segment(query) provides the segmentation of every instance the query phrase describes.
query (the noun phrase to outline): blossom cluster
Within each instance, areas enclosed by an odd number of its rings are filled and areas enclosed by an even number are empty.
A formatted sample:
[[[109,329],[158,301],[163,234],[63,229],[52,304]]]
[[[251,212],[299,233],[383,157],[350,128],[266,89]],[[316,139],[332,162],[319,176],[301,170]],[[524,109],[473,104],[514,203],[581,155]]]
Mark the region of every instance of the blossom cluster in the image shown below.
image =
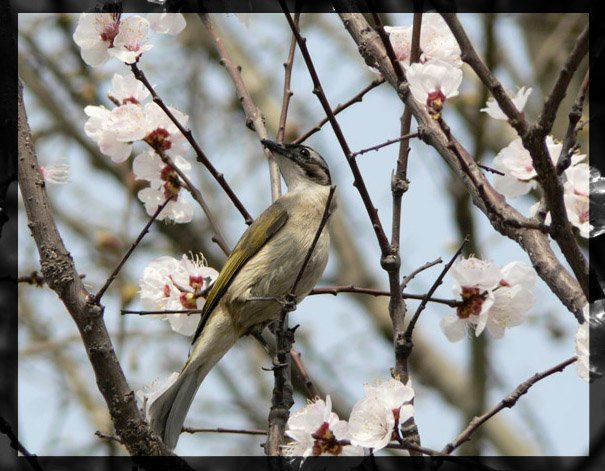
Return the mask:
[[[399,439],[399,427],[415,415],[412,403],[414,392],[410,381],[405,385],[393,378],[375,385],[364,385],[365,397],[357,402],[352,409],[348,422],[340,419],[332,410],[331,397],[327,396],[325,401],[318,399],[292,415],[288,420],[286,434],[292,440],[283,448],[287,456],[300,456],[304,458],[311,456],[363,456],[365,447],[377,451],[386,447],[391,441]]]
[[[165,255],[154,260],[144,269],[140,282],[141,304],[145,310],[165,310],[176,311],[192,309],[202,309],[209,291],[219,274],[214,268],[208,267],[205,259],[201,254],[195,257],[183,255],[180,260]],[[201,318],[200,314],[172,314],[162,317],[168,319],[173,330],[183,335],[193,335]]]
[[[494,175],[494,188],[507,197],[513,199],[525,194],[538,186],[536,170],[530,153],[523,145],[521,138],[516,138],[496,155],[491,166],[504,175]],[[589,186],[590,172],[589,165],[581,162],[587,157],[583,154],[572,154],[571,159],[571,166],[564,171],[565,182],[564,187],[564,202],[570,223],[578,229],[579,234],[583,237],[588,238],[592,227],[589,221]],[[555,140],[553,136],[546,136],[545,143],[552,162],[556,166],[563,147],[561,143]],[[522,111],[532,90],[522,87],[512,99],[518,110]],[[487,112],[492,118],[506,120],[506,116],[497,106],[492,98],[481,111]],[[539,203],[535,203],[530,210],[531,216],[535,215],[539,207]]]
[[[439,13],[425,13],[422,17],[419,46],[422,51],[419,61],[410,65],[411,46],[413,26],[385,26],[385,30],[389,35],[389,39],[397,58],[406,71],[406,76],[411,92],[415,99],[426,105],[427,109],[435,118],[439,118],[445,100],[459,94],[458,89],[462,81],[463,75],[461,68],[462,62],[460,57],[461,51],[452,33]]]
[[[104,106],[87,106],[84,110],[88,118],[85,124],[85,132],[99,147],[100,151],[118,163],[129,159],[136,142],[145,142],[149,148],[134,159],[133,166],[135,178],[149,181],[149,187],[139,191],[137,196],[144,204],[148,214],[153,215],[161,205],[171,198],[162,212],[157,216],[158,220],[168,219],[177,223],[186,223],[192,220],[194,208],[190,201],[181,196],[183,184],[176,169],[185,175],[192,168],[184,156],[187,149],[186,139],[177,126],[154,101],[143,103],[150,95],[149,91],[132,73],[126,75],[114,74],[112,81],[113,90],[109,97],[115,106],[109,109]],[[81,14],[74,36],[75,41],[80,47],[83,60],[93,66],[103,65],[111,56],[129,64],[137,62],[141,54],[153,47],[148,42],[147,34],[150,28],[157,33],[178,34],[186,26],[182,14],[150,14],[145,18],[137,15],[124,18],[121,14]],[[172,107],[167,108],[180,125],[185,126],[188,120],[187,115]]]
[[[82,13],[73,36],[74,41],[81,49],[82,59],[89,65],[94,67],[102,65],[112,57],[128,64],[136,63],[142,53],[151,49],[153,45],[148,43],[148,35],[150,28],[153,32],[174,35],[178,34],[185,28],[186,24],[183,14],[151,13],[144,17],[138,15],[125,17],[117,13]]]
[[[469,327],[473,329],[478,337],[485,329],[495,338],[502,338],[507,328],[518,326],[524,322],[526,312],[535,304],[535,297],[532,292],[536,279],[536,273],[531,267],[521,262],[512,262],[501,268],[495,264],[472,257],[458,261],[450,270],[455,280],[453,288],[455,297],[460,303],[455,314],[448,314],[441,319],[440,326],[449,341],[455,342],[463,339]]]

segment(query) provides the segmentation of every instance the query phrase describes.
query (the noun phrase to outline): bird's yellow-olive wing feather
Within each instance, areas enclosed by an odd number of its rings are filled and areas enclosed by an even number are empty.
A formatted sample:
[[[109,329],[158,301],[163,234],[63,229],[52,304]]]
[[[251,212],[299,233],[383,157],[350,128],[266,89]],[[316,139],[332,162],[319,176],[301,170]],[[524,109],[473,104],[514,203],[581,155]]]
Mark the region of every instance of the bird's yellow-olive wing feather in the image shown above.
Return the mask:
[[[286,208],[278,201],[265,210],[250,226],[244,233],[229,257],[210,291],[203,309],[200,322],[193,338],[192,343],[199,337],[210,315],[239,271],[287,221],[288,217]]]

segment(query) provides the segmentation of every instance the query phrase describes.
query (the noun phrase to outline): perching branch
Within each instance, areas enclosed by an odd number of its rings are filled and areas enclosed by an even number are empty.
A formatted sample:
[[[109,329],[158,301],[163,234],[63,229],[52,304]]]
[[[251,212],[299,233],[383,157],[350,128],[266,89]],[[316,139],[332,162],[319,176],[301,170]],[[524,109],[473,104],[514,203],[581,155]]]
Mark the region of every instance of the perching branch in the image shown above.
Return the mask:
[[[281,318],[275,330],[276,340],[276,353],[273,367],[275,382],[273,390],[271,410],[269,416],[268,436],[265,446],[265,453],[270,456],[279,456],[284,439],[285,431],[290,409],[293,403],[293,391],[290,374],[290,354],[294,340],[294,329],[288,329],[288,312],[295,308],[295,295],[296,289],[303,275],[331,213],[331,205],[336,187],[332,185],[327,199],[323,214],[311,245],[308,250],[282,310]]]

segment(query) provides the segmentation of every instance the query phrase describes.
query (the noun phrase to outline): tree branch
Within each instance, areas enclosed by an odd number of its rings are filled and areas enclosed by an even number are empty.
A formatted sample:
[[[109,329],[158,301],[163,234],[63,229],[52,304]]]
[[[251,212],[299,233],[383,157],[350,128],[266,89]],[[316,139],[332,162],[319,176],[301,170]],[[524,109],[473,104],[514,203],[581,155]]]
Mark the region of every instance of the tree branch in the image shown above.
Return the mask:
[[[246,224],[251,224],[253,219],[247,211],[237,196],[226,181],[223,174],[217,171],[205,154],[197,142],[190,129],[184,127],[165,104],[146,77],[143,71],[139,69],[136,63],[132,63],[131,69],[135,77],[144,84],[151,94],[155,103],[159,106],[184,136],[193,148],[197,156],[197,160],[205,166],[220,185],[244,218]]]
[[[469,440],[473,432],[492,417],[505,408],[512,408],[523,395],[537,382],[557,372],[562,372],[568,366],[576,361],[577,357],[575,356],[541,373],[537,373],[533,376],[518,386],[512,393],[507,396],[494,408],[482,415],[474,418],[466,429],[452,442],[442,449],[442,453],[450,454],[463,443]]]
[[[527,225],[533,221],[524,217],[516,210],[506,203],[502,195],[495,191],[468,151],[453,138],[449,139],[445,136],[438,123],[429,115],[424,106],[416,101],[410,93],[407,83],[398,84],[392,67],[385,54],[377,34],[373,32],[361,14],[339,13],[344,25],[358,45],[360,52],[367,62],[379,68],[387,80],[397,91],[400,98],[411,110],[418,123],[418,129],[424,142],[434,147],[448,164],[470,193],[473,202],[489,219],[493,227],[499,232],[517,242],[529,256],[536,271],[562,303],[574,314],[580,324],[582,317],[581,311],[586,302],[586,298],[578,282],[561,264],[552,250],[547,236],[541,232],[536,224]],[[348,4],[342,0],[333,0],[336,10],[346,11]],[[459,155],[466,164],[462,167]],[[453,144],[457,150],[458,155],[452,149]]]
[[[18,172],[21,192],[28,219],[28,224],[38,248],[43,276],[50,288],[57,292],[78,328],[95,374],[98,387],[106,402],[117,434],[121,437],[129,453],[133,455],[168,455],[172,454],[158,438],[152,435],[150,429],[141,417],[133,393],[126,380],[114,350],[103,319],[103,308],[93,303],[93,297],[85,288],[76,269],[73,259],[65,247],[53,219],[34,147],[23,101],[23,86],[19,80],[18,89]]]
[[[235,66],[222,40],[208,14],[200,13],[199,16],[203,24],[207,30],[220,58],[220,64],[224,66],[235,86],[237,95],[244,111],[246,118],[246,125],[251,129],[255,131],[260,141],[269,137],[264,123],[264,119],[260,111],[253,101],[245,85],[241,76],[241,68]],[[281,190],[280,172],[275,159],[269,151],[263,147],[263,149],[268,160],[271,184],[271,188],[272,202],[279,197]]]

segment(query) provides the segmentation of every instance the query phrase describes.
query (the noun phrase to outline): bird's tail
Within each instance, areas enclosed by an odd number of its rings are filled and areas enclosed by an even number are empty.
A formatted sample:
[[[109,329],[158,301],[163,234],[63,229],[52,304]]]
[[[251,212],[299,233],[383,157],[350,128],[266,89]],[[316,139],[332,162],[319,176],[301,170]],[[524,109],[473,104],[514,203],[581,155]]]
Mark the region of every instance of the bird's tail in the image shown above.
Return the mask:
[[[154,433],[162,438],[167,447],[171,449],[175,448],[178,440],[187,414],[198,389],[204,379],[211,369],[233,345],[238,337],[228,316],[222,316],[216,311],[194,344],[190,355],[185,366],[174,383],[167,388],[160,396],[151,403],[148,412],[149,422]]]

